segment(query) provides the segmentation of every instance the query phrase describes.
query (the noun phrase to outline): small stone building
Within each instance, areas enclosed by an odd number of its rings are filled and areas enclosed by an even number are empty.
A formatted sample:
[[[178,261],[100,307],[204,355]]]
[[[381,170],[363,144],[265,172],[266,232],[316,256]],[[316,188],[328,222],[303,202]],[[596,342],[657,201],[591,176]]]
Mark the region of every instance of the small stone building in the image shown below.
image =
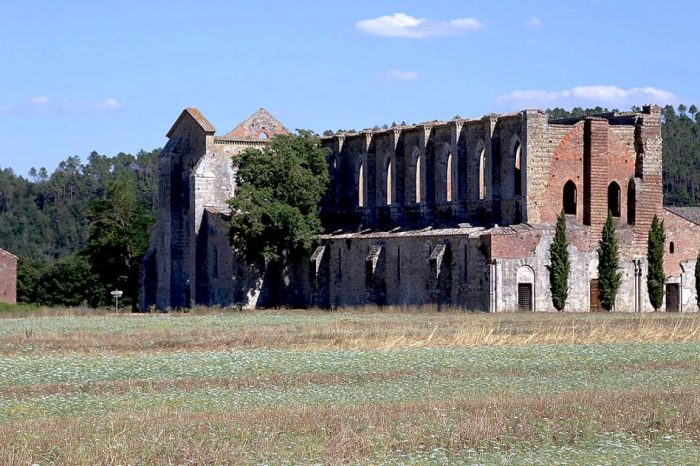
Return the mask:
[[[321,140],[329,150],[330,187],[322,210],[327,232],[309,260],[293,265],[286,276],[288,305],[302,306],[414,305],[433,304],[493,312],[522,310],[553,311],[547,269],[556,216],[562,209],[566,212],[572,264],[567,311],[599,310],[596,246],[609,210],[613,215],[620,244],[623,283],[614,308],[620,311],[652,311],[646,288],[646,245],[648,231],[655,213],[665,221],[667,236],[665,263],[667,277],[665,310],[696,311],[694,265],[700,242],[700,219],[693,209],[665,209],[662,204],[662,148],[660,108],[647,105],[641,113],[627,112],[551,121],[538,109],[472,119],[456,119],[334,135]],[[195,304],[265,306],[266,276],[239,260],[228,241],[227,200],[236,193],[230,158],[247,147],[261,147],[268,138],[288,130],[262,108],[225,136],[216,138],[213,126],[195,109],[186,109],[168,133],[169,140],[159,159],[159,216],[151,238],[151,248],[143,261],[142,306],[179,307]]]
[[[17,272],[17,257],[10,253],[1,249],[0,250],[0,303],[12,304],[16,304]]]

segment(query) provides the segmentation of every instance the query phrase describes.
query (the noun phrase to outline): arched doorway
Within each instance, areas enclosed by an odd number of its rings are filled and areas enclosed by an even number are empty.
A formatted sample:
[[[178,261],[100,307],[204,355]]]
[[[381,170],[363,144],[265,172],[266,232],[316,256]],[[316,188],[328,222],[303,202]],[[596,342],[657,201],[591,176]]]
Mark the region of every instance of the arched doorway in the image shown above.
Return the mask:
[[[577,215],[577,189],[576,185],[572,180],[568,180],[564,186],[563,191],[563,207],[565,214],[570,215]]]
[[[621,217],[621,188],[617,182],[614,181],[609,184],[608,190],[608,209],[613,217]]]
[[[627,223],[630,225],[634,225],[636,220],[636,215],[635,188],[634,179],[631,179],[628,184],[627,195]]]

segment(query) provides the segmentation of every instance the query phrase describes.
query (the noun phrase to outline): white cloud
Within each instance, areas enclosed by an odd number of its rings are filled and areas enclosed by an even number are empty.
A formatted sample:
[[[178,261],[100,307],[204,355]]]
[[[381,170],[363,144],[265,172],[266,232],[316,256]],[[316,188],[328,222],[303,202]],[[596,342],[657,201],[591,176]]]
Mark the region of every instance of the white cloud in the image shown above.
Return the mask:
[[[522,24],[526,27],[531,28],[539,28],[543,26],[543,23],[539,17],[535,16],[531,17],[531,18],[524,20]]]
[[[36,96],[31,99],[31,103],[35,105],[44,105],[49,103],[50,99],[48,97],[44,96]]]
[[[98,101],[74,101],[67,99],[62,100],[56,105],[55,109],[70,112],[88,112],[114,110],[118,109],[122,106],[115,98],[106,98]]]
[[[625,89],[610,85],[593,85],[591,86],[577,86],[570,89],[558,91],[534,90],[516,90],[495,99],[495,103],[502,106],[533,107],[552,107],[556,106],[568,108],[575,106],[597,106],[618,107],[622,109],[635,105],[651,103],[662,105],[678,103],[678,98],[673,92],[648,86]]]
[[[383,75],[384,80],[396,80],[407,81],[418,80],[420,76],[417,72],[413,71],[394,69],[389,69]]]
[[[106,109],[117,109],[121,108],[121,106],[120,102],[113,98],[107,98],[102,101],[102,103]]]
[[[121,108],[121,103],[117,100],[110,97],[95,101],[77,101],[69,99],[65,99],[54,101],[48,97],[44,96],[35,96],[30,99],[28,103],[15,105],[8,104],[0,105],[0,114],[4,114],[57,113],[78,113],[108,111],[116,110]]]
[[[370,35],[390,37],[423,38],[429,37],[462,34],[466,32],[483,28],[483,26],[478,20],[471,18],[460,18],[448,20],[434,20],[422,18],[417,18],[400,12],[392,15],[363,20],[356,23],[356,28],[365,33]]]

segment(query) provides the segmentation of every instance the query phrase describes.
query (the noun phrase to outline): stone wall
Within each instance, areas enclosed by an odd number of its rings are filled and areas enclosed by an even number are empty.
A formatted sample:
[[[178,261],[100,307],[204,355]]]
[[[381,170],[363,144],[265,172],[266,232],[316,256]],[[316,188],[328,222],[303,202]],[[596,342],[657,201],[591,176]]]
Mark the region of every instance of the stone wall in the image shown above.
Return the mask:
[[[311,268],[311,287],[317,291],[316,303],[328,302],[330,306],[353,306],[369,304],[418,305],[434,303],[446,306],[457,306],[475,310],[488,310],[489,270],[478,229],[466,229],[405,232],[397,234],[345,234],[324,236],[323,256],[312,257],[320,266]]]
[[[271,136],[289,133],[284,126],[262,108],[221,138],[214,137],[215,129],[197,109],[189,108],[183,111],[167,134],[169,141],[161,152],[158,162],[158,219],[151,231],[149,250],[144,257],[141,270],[141,308],[156,307],[160,309],[188,307],[196,303],[229,305],[236,303],[248,305],[257,303],[259,291],[243,291],[248,288],[254,289],[259,279],[253,270],[236,261],[229,243],[227,224],[220,219],[229,212],[227,201],[235,195],[235,173],[231,159],[248,148],[263,148]]]
[[[255,307],[284,304],[295,306],[418,305],[433,304],[496,312],[518,310],[518,292],[532,289],[532,310],[553,312],[547,268],[556,215],[562,210],[566,183],[573,183],[574,212],[567,216],[572,271],[567,311],[588,311],[591,306],[591,281],[597,279],[597,243],[610,206],[620,211],[615,221],[620,247],[623,283],[614,308],[619,311],[651,311],[646,284],[646,239],[653,215],[662,213],[660,112],[657,107],[645,107],[642,113],[617,113],[549,122],[543,112],[534,110],[472,119],[459,118],[325,137],[322,142],[329,150],[330,190],[323,207],[323,216],[329,232],[310,256],[275,274],[247,263],[231,249],[228,237],[228,199],[235,195],[235,173],[230,159],[249,147],[263,148],[269,131],[286,133],[285,127],[261,110],[223,137],[214,137],[214,129],[199,112],[187,109],[168,133],[170,139],[159,159],[159,214],[142,271],[142,308],[152,304],[162,308],[200,304]],[[686,235],[700,226],[665,211],[668,236],[667,269],[670,283],[679,283],[682,311],[696,310],[693,271],[699,243]],[[611,186],[619,186],[619,196],[609,196]],[[281,271],[282,281],[274,279]]]
[[[17,257],[1,249],[0,250],[0,303],[15,304],[16,300],[17,272]]]
[[[433,121],[411,126],[398,126],[385,130],[368,130],[358,133],[349,133],[323,138],[323,144],[332,151],[329,161],[332,191],[328,197],[333,201],[324,207],[324,216],[328,223],[341,226],[348,224],[348,218],[365,225],[405,224],[434,224],[445,225],[468,221],[479,224],[492,222],[509,224],[523,222],[527,191],[527,149],[523,142],[525,127],[523,113],[500,116],[490,115],[480,119],[467,120],[456,118],[449,122]],[[520,194],[515,193],[515,153],[520,152],[523,166],[520,172]]]

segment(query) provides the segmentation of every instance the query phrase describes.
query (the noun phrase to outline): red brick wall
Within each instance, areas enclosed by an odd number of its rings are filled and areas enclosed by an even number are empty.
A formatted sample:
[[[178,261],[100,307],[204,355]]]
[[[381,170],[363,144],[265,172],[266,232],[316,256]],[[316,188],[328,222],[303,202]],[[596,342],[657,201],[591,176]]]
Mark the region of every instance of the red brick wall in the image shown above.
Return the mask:
[[[627,209],[627,188],[629,181],[635,175],[635,159],[628,146],[608,125],[606,121],[592,120],[586,123],[589,136],[584,134],[584,122],[579,123],[563,138],[554,153],[548,177],[547,191],[545,197],[547,205],[542,209],[542,221],[546,223],[554,223],[563,206],[563,187],[571,179],[577,186],[577,223],[584,223],[584,200],[586,196],[591,206],[590,218],[596,225],[593,231],[601,230],[607,215],[607,190],[610,183],[615,180],[621,188],[621,221],[626,223]],[[584,149],[588,150],[590,172],[584,168]],[[588,178],[591,188],[587,188],[588,184],[584,184],[586,174],[591,174]],[[586,142],[591,147],[583,147]]]
[[[584,223],[591,226],[591,235],[594,240],[597,231],[601,230],[607,216],[608,160],[608,120],[592,119],[585,120],[584,131]]]
[[[700,249],[700,226],[681,217],[665,209],[663,217],[666,235],[664,262],[664,270],[666,275],[677,275],[681,273],[680,263],[689,260],[695,260]],[[670,253],[670,245],[673,241],[674,247],[674,252]]]
[[[627,214],[628,210],[627,199],[628,186],[630,181],[635,175],[635,156],[634,152],[630,150],[627,144],[616,134],[609,127],[608,136],[608,179],[604,194],[606,198],[605,213],[607,217],[607,185],[614,181],[620,186],[621,204],[620,224],[627,224]]]
[[[563,187],[570,179],[576,184],[577,192],[577,213],[576,218],[579,223],[583,223],[583,122],[575,125],[571,131],[562,139],[553,156],[549,171],[545,198],[546,204],[541,211],[541,219],[543,223],[556,223],[556,218],[563,206]]]
[[[514,259],[534,256],[536,248],[540,240],[540,235],[532,233],[521,233],[519,234],[500,234],[490,235],[490,259],[497,258]]]
[[[16,287],[17,265],[17,257],[2,250],[0,250],[0,303],[7,303],[12,304],[16,303]]]

